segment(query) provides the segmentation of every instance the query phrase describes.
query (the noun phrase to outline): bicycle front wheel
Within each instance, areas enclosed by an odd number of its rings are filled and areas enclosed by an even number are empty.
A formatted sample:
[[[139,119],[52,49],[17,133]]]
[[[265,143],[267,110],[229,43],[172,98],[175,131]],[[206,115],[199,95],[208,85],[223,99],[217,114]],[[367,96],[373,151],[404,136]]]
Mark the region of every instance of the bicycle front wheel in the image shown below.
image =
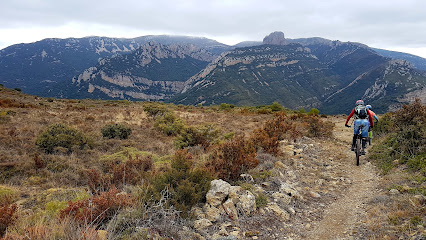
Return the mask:
[[[356,140],[356,147],[355,151],[356,155],[356,165],[359,166],[359,160],[361,153],[361,140],[362,139],[358,138]]]

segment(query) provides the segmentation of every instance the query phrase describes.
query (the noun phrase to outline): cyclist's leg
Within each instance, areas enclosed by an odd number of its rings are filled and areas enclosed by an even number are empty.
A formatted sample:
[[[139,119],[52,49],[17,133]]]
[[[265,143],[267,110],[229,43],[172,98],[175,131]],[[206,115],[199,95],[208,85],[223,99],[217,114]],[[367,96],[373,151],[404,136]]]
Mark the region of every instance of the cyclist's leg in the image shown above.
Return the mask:
[[[351,150],[354,151],[355,147],[355,144],[357,136],[359,132],[359,126],[362,124],[361,119],[355,119],[354,122],[354,134],[352,144]]]
[[[361,132],[362,130],[362,153],[365,154],[366,142],[366,140],[368,136],[368,131],[369,125],[368,120],[364,119],[361,119],[360,121],[363,126]]]

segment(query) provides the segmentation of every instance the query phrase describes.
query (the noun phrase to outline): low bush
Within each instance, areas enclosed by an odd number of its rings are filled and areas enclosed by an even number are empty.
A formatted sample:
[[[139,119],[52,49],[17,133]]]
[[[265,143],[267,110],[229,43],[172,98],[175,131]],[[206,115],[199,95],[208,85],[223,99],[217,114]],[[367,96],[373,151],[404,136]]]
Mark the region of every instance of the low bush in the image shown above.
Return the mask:
[[[257,208],[261,208],[267,206],[268,202],[268,199],[266,195],[262,193],[258,194],[255,200],[256,202],[256,206]]]
[[[12,188],[0,185],[0,206],[3,205],[7,205],[11,204],[17,200],[19,196],[19,195],[18,191]]]
[[[332,133],[333,125],[330,124],[332,123],[327,123],[323,121],[322,120],[318,115],[319,114],[313,114],[309,115],[304,118],[304,121],[308,123],[308,131],[306,135],[310,137],[331,137]]]
[[[313,108],[306,114],[310,115],[314,115],[319,116],[319,110],[315,108]]]
[[[155,119],[156,117],[164,115],[165,113],[169,111],[166,106],[166,105],[160,103],[156,103],[150,102],[149,103],[145,103],[144,108],[144,110],[147,114]]]
[[[120,193],[117,189],[113,188],[107,192],[103,192],[98,196],[92,196],[91,198],[83,200],[79,200],[75,202],[68,202],[68,206],[59,213],[60,218],[64,219],[68,217],[81,224],[87,225],[98,226],[105,223],[109,220],[121,209],[132,204],[134,200],[131,196],[124,193]]]
[[[401,109],[391,113],[387,113],[378,123],[374,128],[374,130],[381,139],[378,139],[378,144],[374,144],[370,157],[371,159],[376,160],[377,164],[386,172],[390,170],[393,167],[394,163],[405,164],[414,171],[422,173],[424,176],[426,173],[426,165],[425,161],[426,149],[426,106],[421,104],[420,100],[417,99],[416,101],[408,105],[404,105]]]
[[[192,155],[185,150],[178,150],[174,156],[171,163],[171,167],[165,173],[157,175],[153,182],[153,188],[157,201],[161,197],[160,193],[166,188],[170,194],[169,204],[174,207],[181,212],[182,216],[188,216],[187,214],[191,207],[198,203],[205,202],[205,198],[210,186],[210,182],[213,178],[212,174],[207,169],[193,168],[193,162]]]
[[[226,181],[233,181],[238,179],[240,175],[248,170],[257,166],[258,162],[256,158],[256,150],[254,144],[250,141],[246,141],[242,136],[238,136],[233,139],[224,143],[222,143],[219,147],[215,149],[212,155],[212,159],[208,166],[210,168],[217,174],[219,178],[223,179]]]
[[[111,182],[116,186],[130,184],[136,184],[142,181],[144,177],[146,172],[152,170],[153,164],[151,157],[147,156],[149,157],[142,158],[130,159],[127,161],[113,167],[112,172],[112,178]]]
[[[209,147],[213,143],[218,139],[220,132],[221,131],[212,125],[207,124],[199,127],[185,127],[180,134],[176,137],[175,141],[175,145],[177,148],[182,149],[187,147],[200,145],[205,148]]]
[[[300,133],[297,129],[295,123],[290,119],[287,116],[284,112],[280,112],[271,120],[267,121],[262,127],[254,130],[251,136],[251,140],[257,148],[261,148],[265,152],[275,155],[279,152],[278,151],[279,141],[285,139],[295,139],[300,137]]]
[[[231,104],[224,103],[220,104],[219,109],[222,110],[229,110],[235,108],[235,105]]]
[[[116,138],[123,139],[127,139],[131,133],[131,129],[129,127],[119,124],[111,124],[104,126],[101,130],[101,134],[102,132],[103,137],[111,139]]]
[[[69,127],[62,124],[53,124],[38,137],[35,144],[47,153],[53,153],[57,147],[65,148],[68,153],[71,153],[75,147],[82,149],[87,146],[91,147],[91,140],[85,136],[79,131],[75,129]]]
[[[169,112],[167,112],[157,118],[154,123],[154,127],[158,130],[169,136],[176,136],[181,133],[184,129],[185,128],[185,124],[183,120],[176,117],[173,113]]]
[[[2,237],[5,233],[8,226],[12,225],[17,218],[16,214],[17,208],[18,208],[16,204],[7,204],[3,205],[0,205],[0,237]]]

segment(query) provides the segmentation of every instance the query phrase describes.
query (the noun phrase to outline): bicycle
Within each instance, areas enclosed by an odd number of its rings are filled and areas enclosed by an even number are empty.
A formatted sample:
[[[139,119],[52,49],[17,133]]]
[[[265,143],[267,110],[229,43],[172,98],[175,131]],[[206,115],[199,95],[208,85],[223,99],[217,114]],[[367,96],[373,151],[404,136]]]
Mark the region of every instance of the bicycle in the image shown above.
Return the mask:
[[[364,126],[365,125],[361,125],[358,127],[358,131],[356,135],[355,147],[354,151],[356,156],[356,165],[359,166],[359,160],[361,155],[362,144],[362,140],[366,140],[366,138],[363,138],[362,135],[362,129]],[[348,128],[352,127],[352,123],[351,125],[347,126]]]

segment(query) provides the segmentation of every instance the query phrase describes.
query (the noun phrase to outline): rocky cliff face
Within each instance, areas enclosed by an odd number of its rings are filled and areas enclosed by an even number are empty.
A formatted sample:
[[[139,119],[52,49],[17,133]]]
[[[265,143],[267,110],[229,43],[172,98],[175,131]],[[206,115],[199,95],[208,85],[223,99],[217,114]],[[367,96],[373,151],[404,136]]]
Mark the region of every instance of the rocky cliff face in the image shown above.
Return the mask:
[[[174,102],[186,104],[210,104],[231,103],[240,105],[269,104],[275,101],[285,104],[289,107],[296,108],[304,105],[317,106],[321,103],[316,92],[324,94],[331,91],[336,84],[332,78],[325,78],[331,74],[310,50],[298,44],[280,45],[265,45],[253,47],[241,48],[225,53],[209,65],[202,71],[188,80],[182,95],[176,96],[170,100]]]
[[[70,91],[70,80],[75,76],[80,74],[88,68],[96,66],[100,59],[109,58],[118,55],[127,54],[132,52],[148,42],[152,41],[163,44],[172,45],[180,44],[183,45],[192,45],[199,48],[203,48],[212,55],[217,56],[222,52],[230,48],[229,46],[210,39],[193,37],[177,36],[167,36],[147,36],[131,39],[124,39],[100,37],[73,38],[63,39],[45,39],[34,43],[13,45],[4,49],[0,50],[0,83],[10,88],[21,88],[24,92],[37,95],[51,97],[79,97],[78,93]],[[200,56],[196,57],[197,53],[193,52],[192,56],[198,59],[205,54],[200,52]],[[207,56],[203,61],[209,61]],[[188,49],[184,51],[192,51]]]
[[[264,38],[263,40],[263,44],[274,45],[285,45],[286,43],[286,41],[284,37],[284,33],[282,32],[274,32]]]
[[[319,108],[322,112],[330,114],[346,112],[350,112],[356,99],[363,99],[374,106],[378,113],[390,110],[389,106],[393,104],[398,105],[423,93],[426,85],[426,76],[406,61],[389,59],[382,56],[363,44],[328,40],[317,38],[302,41],[303,45],[293,43],[285,45],[265,45],[235,49],[224,54],[206,67],[203,71],[188,80],[182,94],[171,99],[177,103],[192,104],[219,104],[224,102],[240,105],[255,105],[270,104],[275,101],[289,108]]]
[[[168,46],[157,43],[151,42],[143,45],[130,54],[117,56],[113,58],[104,59],[95,67],[89,68],[72,80],[73,84],[78,88],[80,93],[85,92],[84,95],[101,96],[110,98],[131,99],[137,99],[154,101],[163,100],[183,90],[184,86],[184,81],[205,67],[205,66],[216,57],[204,49],[197,48],[193,45],[172,45]]]

